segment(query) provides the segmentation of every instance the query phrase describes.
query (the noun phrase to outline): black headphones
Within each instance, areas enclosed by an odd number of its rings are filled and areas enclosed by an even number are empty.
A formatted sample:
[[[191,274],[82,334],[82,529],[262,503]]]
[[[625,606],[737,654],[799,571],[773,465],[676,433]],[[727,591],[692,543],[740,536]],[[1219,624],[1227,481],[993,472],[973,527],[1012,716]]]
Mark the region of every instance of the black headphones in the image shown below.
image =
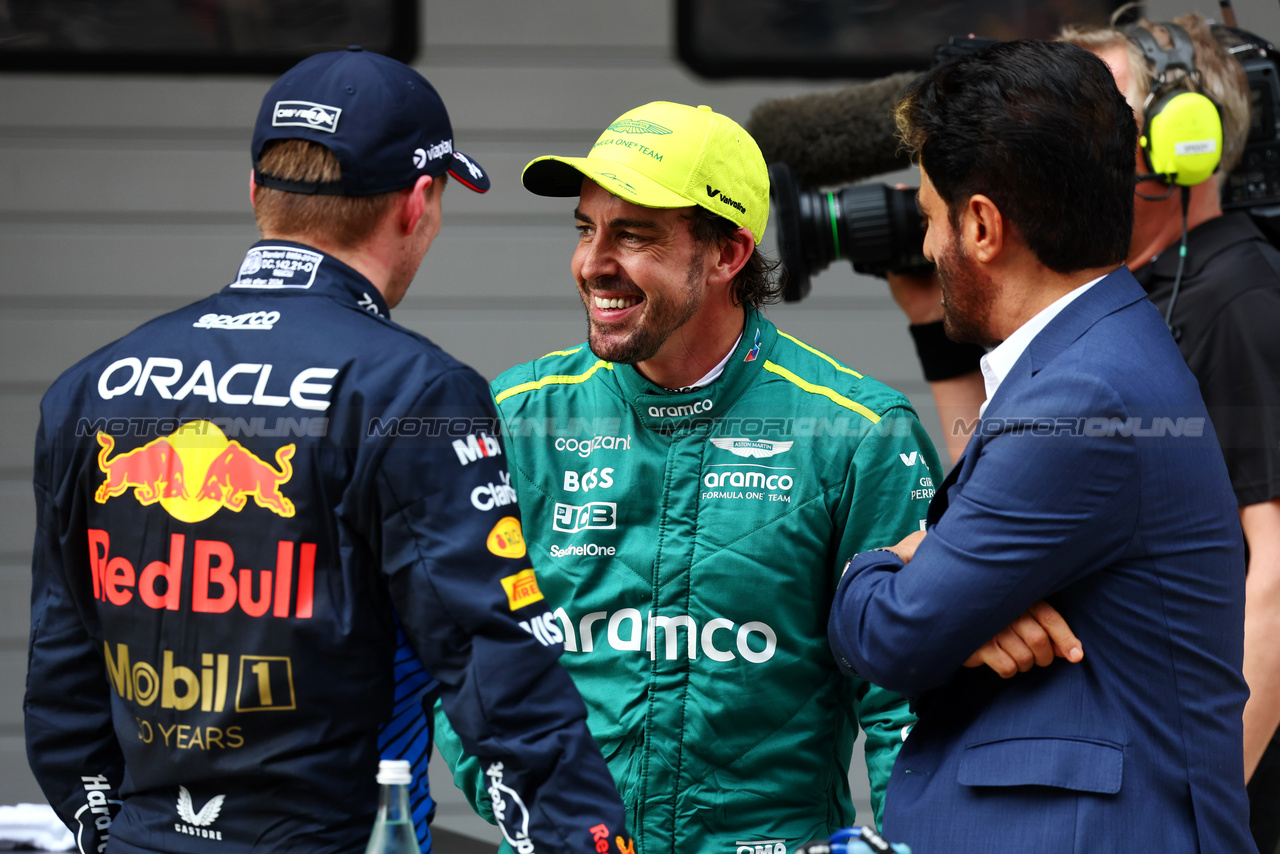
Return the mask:
[[[1188,187],[1202,183],[1215,172],[1221,159],[1223,136],[1221,107],[1204,92],[1200,73],[1196,67],[1194,44],[1185,29],[1173,23],[1163,23],[1173,44],[1170,49],[1163,48],[1150,31],[1136,24],[1124,28],[1125,35],[1139,47],[1152,66],[1148,95],[1144,105],[1144,119],[1140,140],[1152,175],[1167,184]],[[1173,87],[1184,78],[1171,81],[1167,72],[1181,68],[1194,90]]]

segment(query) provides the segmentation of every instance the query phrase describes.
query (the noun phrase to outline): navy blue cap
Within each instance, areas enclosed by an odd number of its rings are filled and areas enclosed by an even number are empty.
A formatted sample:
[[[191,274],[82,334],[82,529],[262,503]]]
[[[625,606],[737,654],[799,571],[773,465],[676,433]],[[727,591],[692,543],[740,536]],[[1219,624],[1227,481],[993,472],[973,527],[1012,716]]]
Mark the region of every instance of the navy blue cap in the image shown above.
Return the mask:
[[[451,124],[441,96],[421,74],[398,61],[356,47],[310,56],[285,73],[265,95],[256,122],[251,146],[257,184],[296,193],[362,196],[384,193],[412,186],[420,175],[438,176],[447,172],[470,189],[483,193],[491,187],[487,173],[472,159],[454,150]],[[341,180],[326,183],[293,181],[264,173],[259,163],[266,142],[284,139],[305,139],[323,145],[335,155],[341,167]]]

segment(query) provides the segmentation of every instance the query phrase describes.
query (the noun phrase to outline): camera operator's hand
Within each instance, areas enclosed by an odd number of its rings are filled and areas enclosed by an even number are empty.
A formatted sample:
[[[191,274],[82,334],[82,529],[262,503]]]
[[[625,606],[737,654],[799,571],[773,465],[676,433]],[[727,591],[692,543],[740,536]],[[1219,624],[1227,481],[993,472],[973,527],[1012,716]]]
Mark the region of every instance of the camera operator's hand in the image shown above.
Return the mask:
[[[942,319],[943,315],[941,288],[936,273],[932,270],[926,273],[899,273],[890,271],[886,272],[891,294],[894,300],[903,311],[912,325],[916,325],[935,322]]]

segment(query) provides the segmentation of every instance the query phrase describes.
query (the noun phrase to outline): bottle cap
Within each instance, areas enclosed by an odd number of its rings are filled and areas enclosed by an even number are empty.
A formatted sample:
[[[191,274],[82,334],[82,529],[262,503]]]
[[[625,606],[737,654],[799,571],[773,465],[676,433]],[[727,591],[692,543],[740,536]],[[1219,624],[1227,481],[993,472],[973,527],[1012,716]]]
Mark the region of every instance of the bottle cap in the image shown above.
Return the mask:
[[[377,781],[381,785],[411,784],[412,780],[412,775],[410,762],[406,760],[385,760],[380,760]]]

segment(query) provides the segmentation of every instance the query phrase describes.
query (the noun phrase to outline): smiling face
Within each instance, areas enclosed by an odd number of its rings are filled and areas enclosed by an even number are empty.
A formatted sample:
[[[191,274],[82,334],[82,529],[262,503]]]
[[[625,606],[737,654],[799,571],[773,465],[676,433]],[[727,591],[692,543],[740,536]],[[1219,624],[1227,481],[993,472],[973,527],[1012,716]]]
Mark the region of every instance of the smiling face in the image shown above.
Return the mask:
[[[697,329],[706,303],[706,271],[714,248],[695,243],[684,210],[639,207],[612,195],[590,180],[584,180],[579,204],[575,214],[580,238],[571,265],[588,316],[590,348],[597,356],[608,361],[635,364],[654,358],[681,328]]]

